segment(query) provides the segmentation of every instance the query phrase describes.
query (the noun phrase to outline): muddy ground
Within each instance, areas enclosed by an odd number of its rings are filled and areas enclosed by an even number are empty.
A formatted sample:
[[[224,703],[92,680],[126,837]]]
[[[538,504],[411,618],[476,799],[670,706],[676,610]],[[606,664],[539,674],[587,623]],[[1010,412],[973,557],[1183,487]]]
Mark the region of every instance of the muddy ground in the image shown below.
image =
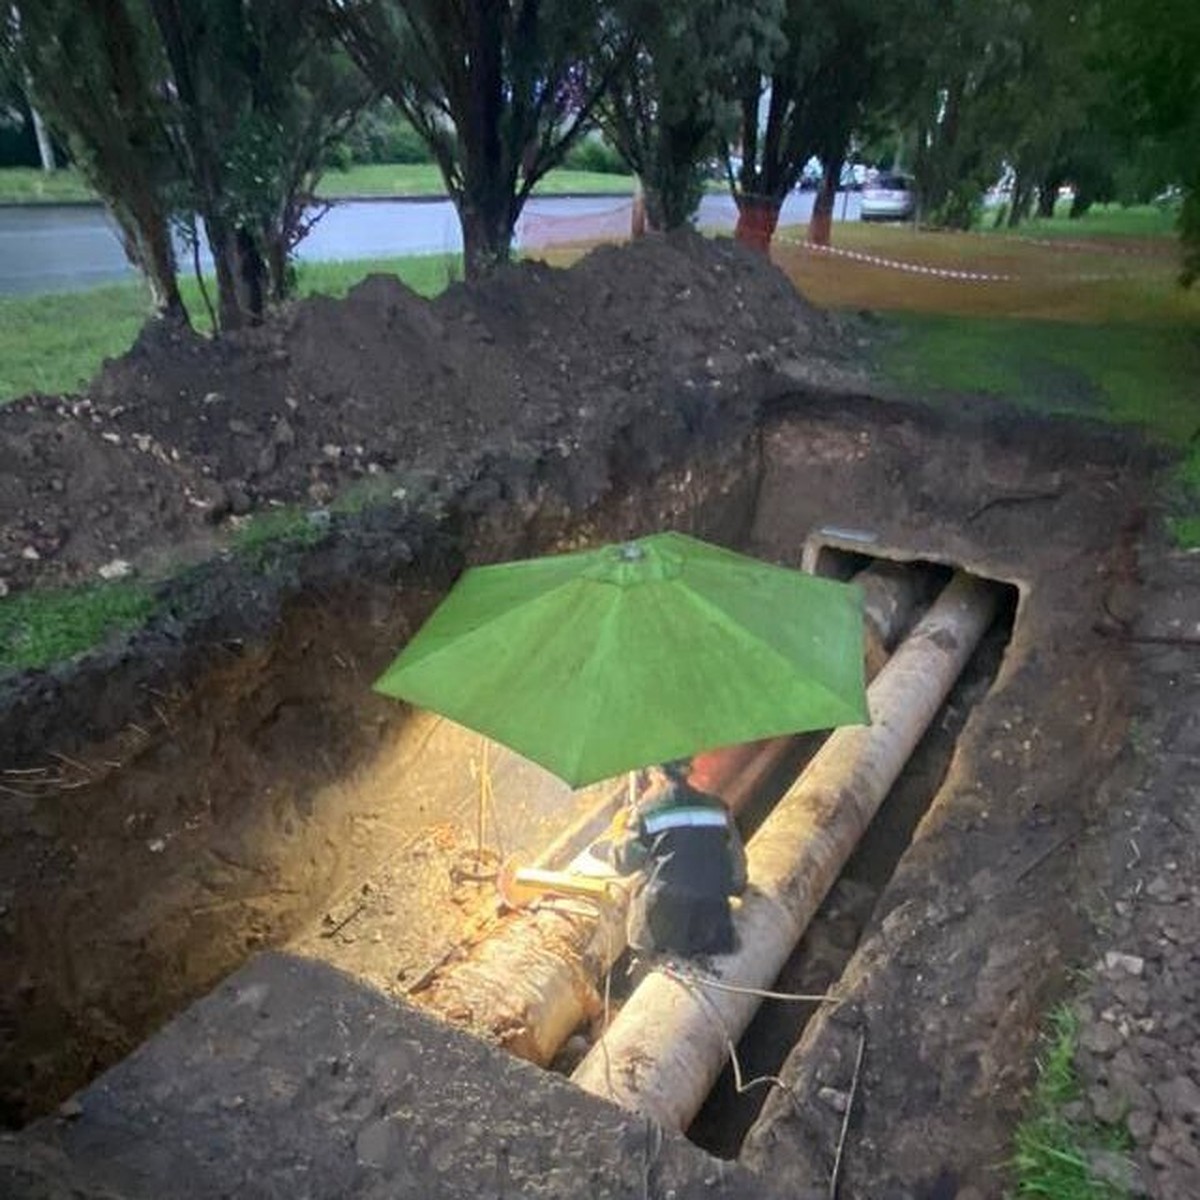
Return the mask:
[[[1125,881],[1129,832],[1152,879],[1186,879],[1185,833],[1199,733],[1176,698],[1196,656],[1194,624],[1198,581],[1146,531],[1151,459],[1134,441],[1093,428],[1014,415],[967,397],[956,414],[873,398],[853,375],[854,330],[814,314],[780,277],[727,245],[653,243],[602,252],[562,275],[531,267],[518,293],[458,290],[431,306],[376,280],[344,302],[309,302],[241,348],[142,344],[79,402],[39,401],[16,409],[6,451],[26,464],[4,478],[4,577],[12,587],[88,576],[115,555],[156,570],[166,541],[207,545],[231,511],[281,501],[312,506],[372,474],[411,481],[401,498],[330,517],[329,536],[312,548],[295,547],[253,574],[235,557],[167,586],[167,612],[138,636],[77,665],[3,680],[0,727],[11,756],[5,783],[0,966],[9,986],[0,1013],[3,1088],[10,1121],[45,1111],[262,947],[319,937],[356,908],[353,886],[379,869],[439,881],[409,891],[411,945],[393,913],[376,913],[398,974],[469,927],[482,896],[448,904],[450,872],[470,843],[469,805],[452,822],[397,801],[396,771],[415,729],[400,709],[370,695],[368,685],[464,564],[672,526],[793,564],[807,536],[828,526],[870,533],[872,553],[961,564],[1021,589],[1011,641],[992,687],[967,716],[943,784],[873,908],[839,987],[844,1003],[812,1020],[785,1071],[792,1093],[774,1093],[741,1150],[745,1164],[801,1189],[826,1182],[839,1121],[828,1092],[843,1090],[860,1033],[867,1048],[844,1170],[843,1196],[998,1196],[1044,1013],[1115,937],[1110,908]],[[1194,1114],[1172,1114],[1151,1086],[1146,1169],[1174,1181],[1195,1141]],[[1163,963],[1138,947],[1187,923],[1155,911],[1142,928],[1136,898],[1117,911],[1121,951]],[[1151,743],[1130,733],[1159,723],[1181,767],[1162,778]],[[1187,947],[1163,984],[1165,997],[1186,999],[1197,966]],[[1160,1051],[1129,1046],[1141,1071],[1161,1070]],[[1170,619],[1145,606],[1143,587],[1175,604]],[[1197,1082],[1196,1062],[1182,1062],[1170,1079]],[[247,415],[211,417],[234,397]],[[1161,904],[1194,905],[1177,886]],[[77,461],[107,465],[68,476]]]

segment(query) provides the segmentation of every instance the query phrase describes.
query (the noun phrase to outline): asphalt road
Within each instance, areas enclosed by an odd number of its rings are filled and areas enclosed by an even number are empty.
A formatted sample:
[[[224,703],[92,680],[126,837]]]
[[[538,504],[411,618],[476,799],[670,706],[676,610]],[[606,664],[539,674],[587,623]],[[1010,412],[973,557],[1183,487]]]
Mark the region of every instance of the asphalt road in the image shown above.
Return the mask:
[[[0,295],[23,295],[80,289],[130,278],[134,275],[126,260],[112,222],[100,206],[38,205],[0,207]],[[461,250],[461,233],[452,205],[446,200],[339,201],[323,216],[297,250],[300,261],[331,261],[430,253],[452,253]],[[528,202],[518,230],[518,245],[542,246],[603,236],[618,236],[628,228],[629,198],[618,196],[538,198]],[[729,195],[706,195],[701,204],[699,224],[708,229],[732,229],[737,214]],[[782,223],[807,221],[815,193],[797,192],[784,205]],[[840,194],[835,216],[853,221],[858,217],[858,194]]]

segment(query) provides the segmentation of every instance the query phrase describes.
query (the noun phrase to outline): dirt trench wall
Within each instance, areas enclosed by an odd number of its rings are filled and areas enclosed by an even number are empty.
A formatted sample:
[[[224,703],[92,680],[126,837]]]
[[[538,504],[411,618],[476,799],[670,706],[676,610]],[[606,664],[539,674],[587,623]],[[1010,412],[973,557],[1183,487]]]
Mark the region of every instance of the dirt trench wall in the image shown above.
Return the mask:
[[[1032,1072],[1032,1044],[1042,1019],[1091,933],[1077,857],[1121,762],[1129,713],[1128,649],[1105,628],[1109,595],[1129,586],[1141,513],[1142,471],[1114,442],[1096,441],[1052,423],[948,420],[845,403],[823,420],[784,419],[764,435],[764,471],[751,546],[763,556],[795,560],[794,530],[834,526],[873,539],[865,550],[964,564],[979,573],[1019,584],[1021,594],[1012,639],[995,686],[969,717],[946,779],[877,906],[864,940],[836,991],[841,1002],[818,1013],[780,1074],[790,1090],[773,1092],[742,1148],[741,1162],[797,1192],[828,1186],[842,1118],[828,1097],[849,1092],[860,1035],[866,1042],[852,1138],[843,1167],[843,1196],[999,1197],[1007,1184],[1001,1171]]]
[[[325,545],[258,576],[221,564],[189,588],[170,613],[127,644],[56,672],[32,673],[11,687],[0,719],[9,752],[0,807],[0,997],[0,1097],[5,1120],[18,1124],[52,1105],[115,1060],[261,947],[278,945],[317,917],[346,881],[349,853],[363,836],[356,819],[386,803],[387,773],[376,770],[404,732],[404,709],[370,692],[370,684],[467,563],[510,558],[671,527],[734,546],[746,540],[758,481],[754,402],[736,404],[688,430],[674,417],[621,428],[609,444],[535,463],[489,465],[459,495],[434,499],[423,513],[394,506],[344,521]],[[438,814],[411,812],[397,818],[417,828]]]

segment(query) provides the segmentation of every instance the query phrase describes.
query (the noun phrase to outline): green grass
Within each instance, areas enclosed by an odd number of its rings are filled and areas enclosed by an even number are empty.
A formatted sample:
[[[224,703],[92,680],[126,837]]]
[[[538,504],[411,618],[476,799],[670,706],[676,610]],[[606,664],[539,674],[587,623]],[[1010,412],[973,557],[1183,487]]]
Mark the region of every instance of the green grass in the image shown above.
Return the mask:
[[[327,514],[323,520],[311,517],[306,509],[294,506],[260,511],[248,517],[234,530],[230,543],[232,550],[249,565],[261,572],[286,549],[316,545],[325,538],[329,529]]]
[[[908,313],[888,315],[886,322],[898,333],[881,348],[880,367],[907,392],[926,394],[948,391],[984,392],[1007,397],[1017,404],[1041,412],[1097,417],[1118,423],[1137,424],[1168,444],[1183,447],[1200,429],[1200,410],[1196,403],[1196,381],[1200,376],[1200,328],[1153,324],[1096,325],[1002,318],[982,318]]]
[[[1190,515],[1186,516],[1172,515],[1167,518],[1167,527],[1173,541],[1183,549],[1195,549],[1200,548],[1200,515]]]
[[[302,297],[318,294],[340,296],[368,275],[376,273],[396,274],[408,286],[423,296],[432,297],[444,290],[448,284],[462,278],[461,256],[454,254],[433,254],[315,263],[303,263],[297,265],[297,294]]]
[[[6,167],[0,169],[0,203],[58,203],[96,200],[95,194],[79,173],[73,169],[61,169],[51,173],[46,173],[36,168]]]
[[[121,354],[130,347],[148,313],[147,295],[141,283],[129,282],[85,291],[0,299],[0,403],[33,391],[55,393],[73,390],[85,385],[94,376],[104,358]],[[318,293],[340,295],[373,271],[395,273],[417,292],[429,296],[437,294],[460,272],[458,255],[430,255],[300,265],[296,287],[301,297]],[[185,277],[180,283],[184,298],[200,330],[209,327],[195,279]]]
[[[884,318],[892,333],[881,345],[877,362],[884,376],[907,394],[940,403],[966,391],[1003,397],[1018,407],[1044,413],[1087,417],[1140,427],[1149,436],[1184,455],[1166,482],[1172,509],[1167,525],[1174,541],[1185,549],[1200,545],[1200,408],[1196,403],[1196,380],[1200,378],[1200,328],[1168,324],[1073,324],[1064,322],[899,313]]]
[[[316,192],[321,196],[330,199],[349,196],[442,196],[446,190],[439,169],[434,164],[373,164],[354,166],[345,171],[330,171],[320,181]],[[551,172],[539,183],[535,194],[544,195],[615,193],[633,193],[633,177],[560,168]]]
[[[152,590],[145,584],[121,581],[63,590],[26,592],[0,600],[0,672],[39,667],[69,658],[96,645],[116,630],[132,628],[142,623],[154,608],[155,602]]]
[[[1120,1152],[1128,1149],[1128,1139],[1122,1130],[1079,1124],[1064,1115],[1064,1107],[1081,1096],[1073,1064],[1078,1032],[1074,1013],[1065,1005],[1052,1014],[1043,1057],[1039,1064],[1039,1076],[1026,1117],[1016,1130],[1013,1166],[1017,1182],[1017,1195],[1059,1200],[1121,1200],[1127,1193],[1110,1183],[1095,1178],[1089,1170],[1089,1152],[1099,1150]]]
[[[382,164],[356,165],[345,171],[331,170],[321,180],[316,190],[319,196],[330,199],[358,196],[383,197],[410,196],[440,196],[445,194],[445,187],[438,168],[431,164]],[[83,178],[73,169],[64,169],[48,174],[33,168],[0,168],[0,203],[55,203],[96,200],[95,194]],[[540,195],[632,193],[633,177],[560,168],[549,173],[535,191]]]
[[[1037,218],[1024,222],[1015,230],[1002,229],[993,231],[1001,234],[1014,233],[1025,235],[1071,238],[1104,237],[1167,237],[1175,234],[1178,206],[1169,204],[1159,205],[1151,204],[1124,206],[1116,204],[1095,205],[1080,219],[1072,220],[1067,216],[1071,204],[1067,201],[1059,201],[1054,217],[1041,219]],[[983,228],[992,233],[991,224],[994,211],[984,213]]]
[[[81,292],[0,299],[0,403],[33,391],[55,393],[76,389],[93,376],[104,358],[124,352],[129,347],[148,315],[147,295],[141,284],[130,283]]]

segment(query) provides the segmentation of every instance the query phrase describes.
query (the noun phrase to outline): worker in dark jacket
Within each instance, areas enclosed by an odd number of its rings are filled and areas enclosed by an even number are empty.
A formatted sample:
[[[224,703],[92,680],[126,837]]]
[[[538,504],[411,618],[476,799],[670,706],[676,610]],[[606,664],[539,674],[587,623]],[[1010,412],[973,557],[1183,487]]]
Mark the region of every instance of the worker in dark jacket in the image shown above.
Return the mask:
[[[746,861],[743,845],[730,813],[720,798],[697,790],[688,783],[688,760],[677,760],[651,770],[651,788],[629,818],[625,834],[613,846],[613,860],[618,873],[628,874],[645,869],[646,877],[631,901],[628,944],[635,949],[685,955],[730,952],[736,947],[728,897],[743,893],[746,883]]]

